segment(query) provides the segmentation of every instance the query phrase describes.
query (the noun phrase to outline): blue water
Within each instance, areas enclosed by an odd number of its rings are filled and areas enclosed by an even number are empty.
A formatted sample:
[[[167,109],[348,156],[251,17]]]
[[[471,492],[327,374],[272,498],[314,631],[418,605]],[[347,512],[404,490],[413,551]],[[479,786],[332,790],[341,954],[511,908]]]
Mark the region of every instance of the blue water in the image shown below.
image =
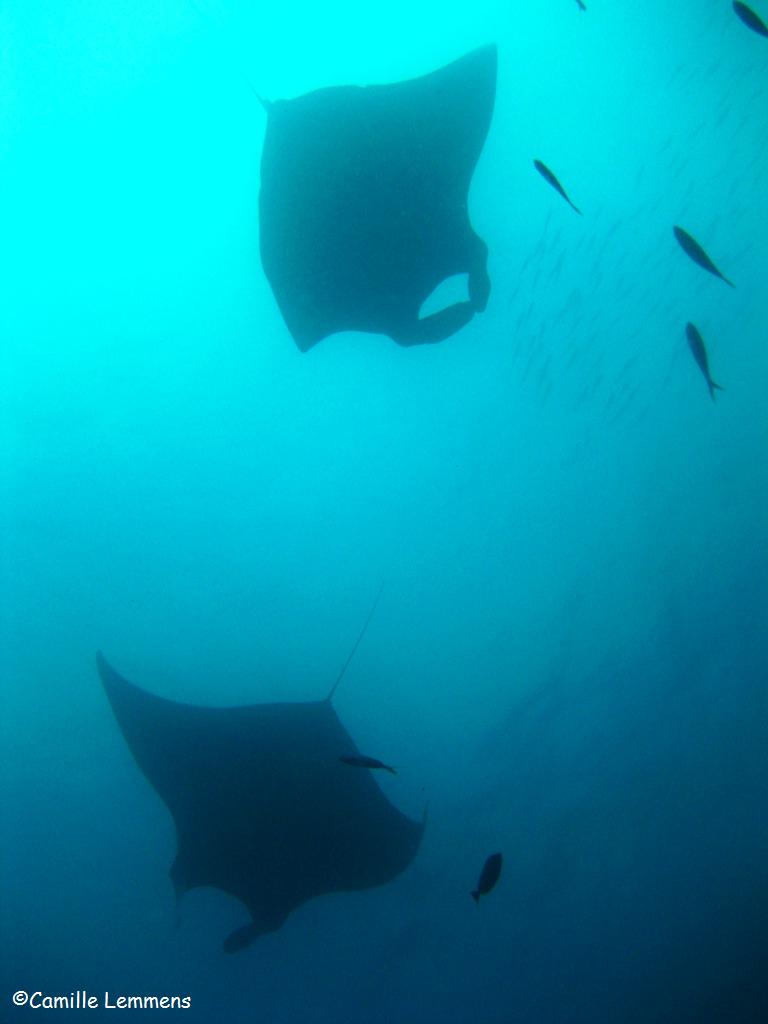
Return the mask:
[[[768,275],[768,41],[746,29],[726,2],[588,0],[585,14],[572,1],[366,4],[203,0],[204,17],[185,0],[9,0],[0,6],[0,308],[2,460],[2,868],[0,1021],[22,1020],[33,1012],[10,1005],[13,992],[191,995],[181,1020],[299,1022],[751,1024],[768,1018],[768,546],[766,282]],[[396,81],[425,73],[488,41],[499,44],[496,114],[470,191],[471,220],[490,248],[491,299],[487,311],[443,344],[403,350],[382,336],[338,334],[301,356],[286,330],[259,262],[257,202],[264,115],[243,77],[267,97],[291,97],[325,85]],[[429,827],[409,870],[384,888],[317,898],[237,957],[221,952],[221,938],[244,921],[243,908],[217,890],[196,890],[184,900],[178,929],[167,872],[176,847],[170,815],[133,763],[94,672],[97,647],[140,686],[179,700],[217,705],[321,698],[336,677],[383,580],[379,608],[334,701],[360,749],[399,766],[379,783],[414,818],[429,799]],[[737,286],[734,291],[690,262],[672,237],[672,224],[686,226]],[[714,404],[684,338],[688,319],[701,329],[720,391]],[[487,853],[504,851],[501,883],[477,908],[469,896]],[[531,167],[544,159],[584,213],[579,218]]]

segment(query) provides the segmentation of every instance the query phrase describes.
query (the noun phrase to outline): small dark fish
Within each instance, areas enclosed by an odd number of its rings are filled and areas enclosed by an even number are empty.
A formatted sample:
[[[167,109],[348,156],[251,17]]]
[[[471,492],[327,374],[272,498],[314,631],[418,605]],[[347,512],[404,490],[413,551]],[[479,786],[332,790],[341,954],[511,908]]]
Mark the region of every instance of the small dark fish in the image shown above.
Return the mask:
[[[384,770],[392,774],[397,774],[396,769],[375,758],[370,757],[363,755],[357,755],[353,756],[341,756],[339,760],[348,765],[355,767]]]
[[[586,6],[583,2],[583,0],[576,0],[577,6],[579,7],[580,11],[586,11]]]
[[[566,201],[579,215],[581,212],[573,203],[553,172],[544,164],[540,161],[535,159],[533,162],[535,168],[541,175]]]
[[[715,401],[715,389],[725,390],[712,379],[709,368],[707,351],[702,337],[695,325],[689,322],[686,326],[686,334],[689,346],[695,360],[706,380],[712,400]]]
[[[736,285],[723,275],[696,240],[682,228],[674,225],[673,230],[676,239],[683,250],[691,259],[701,267],[719,278],[734,289]]]
[[[487,857],[479,878],[477,889],[472,891],[471,894],[476,903],[479,903],[480,896],[488,894],[494,887],[498,881],[501,873],[502,863],[502,853],[494,853]]]
[[[768,27],[756,13],[749,7],[739,0],[735,0],[732,6],[736,14],[745,25],[761,36],[768,37]]]

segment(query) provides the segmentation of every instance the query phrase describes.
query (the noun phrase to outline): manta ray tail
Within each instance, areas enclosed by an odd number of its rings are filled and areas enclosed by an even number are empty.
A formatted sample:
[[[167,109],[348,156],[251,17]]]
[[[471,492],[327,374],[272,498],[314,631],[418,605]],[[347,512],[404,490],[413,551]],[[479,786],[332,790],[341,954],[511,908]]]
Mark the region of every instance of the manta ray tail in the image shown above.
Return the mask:
[[[215,17],[201,6],[196,0],[188,0],[190,6],[194,9],[201,19],[209,25],[219,37],[222,50],[227,51],[232,49],[231,43],[227,36]],[[235,60],[235,66],[240,77],[262,106],[267,114],[270,110],[271,104],[260,95],[252,81],[242,67],[241,61]]]
[[[366,619],[358,636],[327,697],[326,700],[331,701],[339,684],[344,676],[362,640],[373,617],[384,587],[384,583],[382,582]]]

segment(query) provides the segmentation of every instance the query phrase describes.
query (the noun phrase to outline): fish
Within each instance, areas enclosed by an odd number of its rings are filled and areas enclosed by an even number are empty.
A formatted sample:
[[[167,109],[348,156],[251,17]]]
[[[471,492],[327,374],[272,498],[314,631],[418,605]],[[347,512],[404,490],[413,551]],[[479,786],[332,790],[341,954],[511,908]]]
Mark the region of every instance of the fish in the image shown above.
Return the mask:
[[[734,284],[720,271],[701,246],[688,232],[678,226],[673,226],[674,235],[684,252],[698,265],[710,273],[722,280],[731,287],[735,288]]]
[[[535,158],[533,162],[535,168],[541,175],[565,200],[579,215],[582,211],[573,203],[555,175],[544,163]]]
[[[587,9],[585,3],[584,5],[583,0],[575,0],[576,3],[580,11],[584,12]]]
[[[345,764],[355,767],[384,770],[394,775],[398,773],[395,768],[386,764],[379,760],[365,755],[353,755],[349,756],[342,756],[338,759]]]
[[[486,895],[494,888],[498,881],[501,873],[502,865],[502,854],[498,852],[488,856],[481,871],[476,889],[471,891],[472,898],[478,903],[481,895]]]
[[[715,400],[715,389],[720,390],[724,390],[724,388],[713,380],[709,368],[708,356],[705,344],[699,331],[693,323],[689,322],[686,325],[686,335],[691,352],[707,383],[710,395],[713,401]]]
[[[735,13],[744,24],[756,33],[764,37],[768,37],[768,27],[758,15],[749,7],[744,3],[739,0],[735,0],[732,5]]]

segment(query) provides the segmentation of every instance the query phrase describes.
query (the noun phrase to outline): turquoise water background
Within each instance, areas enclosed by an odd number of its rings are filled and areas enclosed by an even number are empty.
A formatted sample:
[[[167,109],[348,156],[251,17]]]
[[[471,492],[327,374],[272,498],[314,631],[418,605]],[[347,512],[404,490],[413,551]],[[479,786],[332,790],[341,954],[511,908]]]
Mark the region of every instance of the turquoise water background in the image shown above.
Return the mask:
[[[540,2],[263,4],[204,0],[204,17],[185,0],[8,0],[0,5],[0,253],[2,624],[2,1021],[25,1017],[9,1003],[14,990],[192,994],[184,1019],[287,1022],[758,1022],[768,1010],[768,701],[768,402],[768,190],[768,41],[745,29],[727,2],[682,0]],[[425,73],[488,41],[500,47],[496,111],[470,194],[471,221],[490,248],[491,299],[487,311],[443,344],[403,350],[382,336],[337,334],[301,356],[282,321],[258,259],[258,181],[265,117],[246,81],[269,98],[292,97],[322,86],[396,81]],[[316,899],[239,957],[222,954],[219,939],[243,920],[242,907],[212,889],[187,896],[177,930],[167,871],[175,850],[171,817],[134,765],[98,683],[93,654],[100,647],[127,677],[161,695],[206,705],[317,699],[329,690],[383,580],[382,601],[334,702],[360,749],[399,766],[380,786],[413,817],[429,799],[430,823],[413,867],[385,888]],[[736,285],[735,291],[696,267],[674,242],[672,224],[686,226]],[[713,376],[725,389],[713,404],[684,339],[688,319],[704,334]],[[500,886],[477,908],[468,896],[486,854],[498,848],[506,859]],[[553,168],[584,215],[579,218],[532,169],[534,157]]]

